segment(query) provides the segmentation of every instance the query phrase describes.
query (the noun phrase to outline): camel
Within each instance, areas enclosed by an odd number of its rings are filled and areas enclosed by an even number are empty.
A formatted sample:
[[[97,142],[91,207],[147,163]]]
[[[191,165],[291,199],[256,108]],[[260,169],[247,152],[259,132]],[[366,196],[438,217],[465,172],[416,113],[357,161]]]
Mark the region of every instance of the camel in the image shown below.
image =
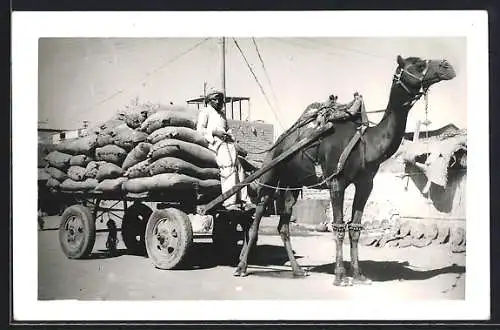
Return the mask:
[[[304,186],[314,186],[329,189],[333,214],[333,229],[336,246],[336,253],[333,285],[340,286],[370,283],[370,279],[364,276],[359,266],[358,243],[362,226],[361,221],[364,208],[372,190],[374,177],[381,163],[393,155],[400,145],[404,134],[409,111],[420,97],[427,92],[430,86],[441,81],[453,79],[456,74],[451,64],[445,60],[425,60],[418,57],[403,58],[397,55],[397,66],[393,78],[388,103],[383,117],[378,124],[372,127],[364,127],[364,133],[347,158],[341,171],[335,175],[338,160],[351,139],[363,124],[358,120],[347,120],[335,122],[333,130],[322,136],[316,145],[296,153],[260,177],[258,181],[259,185],[256,194],[256,207],[253,220],[248,233],[248,241],[244,244],[234,276],[247,276],[248,257],[255,243],[262,215],[267,205],[276,198],[277,212],[280,216],[277,228],[287,253],[294,276],[303,276],[307,275],[295,258],[291,243],[289,225],[293,206],[298,198],[300,188]],[[266,156],[267,161],[277,157],[304,136],[308,130],[301,132],[299,128],[279,138],[273,148]],[[348,224],[344,222],[343,214],[344,192],[349,184],[354,184],[355,190],[351,220]],[[344,267],[342,247],[346,230],[349,234],[352,278],[348,278]],[[322,175],[318,175],[318,164],[321,168]]]

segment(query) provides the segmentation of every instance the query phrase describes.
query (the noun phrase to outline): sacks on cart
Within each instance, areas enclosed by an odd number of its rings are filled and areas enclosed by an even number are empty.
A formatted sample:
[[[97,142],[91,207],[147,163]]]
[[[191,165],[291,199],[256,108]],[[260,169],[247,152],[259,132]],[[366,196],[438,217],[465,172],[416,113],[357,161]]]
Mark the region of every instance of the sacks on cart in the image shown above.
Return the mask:
[[[114,144],[128,151],[132,150],[138,143],[146,140],[148,135],[146,133],[130,128],[127,124],[123,124],[118,126],[111,130],[109,134],[112,138]]]
[[[109,192],[115,192],[117,193],[122,191],[122,184],[128,180],[126,177],[116,177],[118,178],[110,179],[105,179],[98,183],[98,184],[95,189],[96,191]]]
[[[124,176],[129,178],[133,178],[146,177],[150,176],[150,167],[151,161],[150,159],[146,159],[132,166],[125,171]]]
[[[70,160],[72,156],[69,154],[61,152],[56,150],[49,153],[45,158],[45,159],[49,164],[52,167],[54,167],[64,171],[65,170],[69,167]]]
[[[205,194],[215,194],[221,192],[221,188],[220,181],[211,179],[207,180],[202,180],[188,176],[183,174],[171,173],[163,173],[152,176],[153,181],[151,189],[154,191],[157,190],[180,191],[178,192],[187,191],[193,191],[197,185],[198,192]]]
[[[114,179],[119,177],[122,176],[123,172],[122,168],[119,166],[112,163],[106,162],[105,162],[98,165],[97,173],[95,178],[100,182],[106,179]]]
[[[96,179],[88,178],[83,181],[75,181],[69,178],[65,180],[60,184],[60,189],[70,191],[87,191],[92,190],[98,185],[98,181]]]
[[[72,155],[81,155],[79,154],[91,155],[94,151],[97,146],[97,134],[91,133],[85,136],[67,140],[61,142],[61,143],[57,144],[56,149],[61,152]]]
[[[127,155],[122,165],[122,169],[126,170],[131,167],[146,159],[152,147],[152,144],[144,142],[141,142],[135,146]]]
[[[45,168],[44,170],[50,177],[59,181],[60,182],[64,181],[68,177],[66,173],[63,171],[57,168],[53,167],[47,167],[49,168]]]
[[[164,157],[155,161],[149,165],[149,173],[153,176],[158,174],[167,173],[173,173],[184,174],[198,179],[205,180],[209,179],[218,180],[220,179],[219,170],[218,168],[201,168],[191,163],[185,161],[179,158],[169,157]]]
[[[99,161],[103,161],[112,163],[116,165],[121,166],[127,154],[126,150],[116,145],[108,145],[96,148],[95,155],[95,159]]]
[[[179,158],[202,168],[218,168],[215,153],[208,149],[196,144],[174,139],[165,139],[153,145],[148,157],[152,159],[153,161],[164,157],[172,157]]]
[[[163,111],[158,111],[147,118],[141,125],[140,130],[149,134],[158,129],[163,127],[172,126],[180,126],[195,129],[196,127],[197,116],[194,112],[166,110],[161,110]]]
[[[176,139],[196,144],[206,148],[208,147],[208,141],[204,138],[202,134],[194,129],[188,127],[166,126],[158,129],[154,131],[149,135],[147,139],[149,143],[155,144],[162,140],[167,139]]]
[[[86,167],[76,166],[70,166],[67,172],[68,179],[69,178],[74,181],[81,181],[85,180]]]
[[[70,166],[79,166],[86,167],[89,162],[93,160],[94,159],[90,156],[83,154],[79,155],[76,155],[71,157],[69,163]]]
[[[129,179],[123,183],[122,188],[125,192],[139,193],[146,192],[154,192],[167,191],[168,193],[183,192],[189,192],[194,191],[196,185],[198,188],[198,192],[203,194],[212,195],[219,194],[221,191],[220,181],[212,179],[202,180],[182,174],[174,173],[163,173],[152,176],[133,178]]]
[[[147,192],[151,191],[154,185],[154,181],[153,178],[148,176],[149,177],[144,177],[130,178],[122,184],[122,189],[124,192],[135,193],[140,193]]]

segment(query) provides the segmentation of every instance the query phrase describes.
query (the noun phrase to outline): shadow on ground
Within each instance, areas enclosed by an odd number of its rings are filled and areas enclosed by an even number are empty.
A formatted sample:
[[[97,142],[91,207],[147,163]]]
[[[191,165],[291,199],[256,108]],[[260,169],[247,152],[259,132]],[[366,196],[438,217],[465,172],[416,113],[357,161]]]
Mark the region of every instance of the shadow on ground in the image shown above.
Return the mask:
[[[110,251],[105,249],[101,249],[91,253],[86,259],[105,259],[118,257],[126,255],[130,255],[142,257],[147,257],[146,253],[134,253],[130,251],[127,249],[118,249],[113,252]]]
[[[465,273],[465,267],[454,264],[449,266],[437,269],[425,270],[418,270],[410,268],[409,262],[385,261],[378,261],[366,260],[359,262],[363,274],[372,280],[381,282],[399,280],[424,280],[443,274],[461,274]],[[335,263],[328,263],[310,268],[310,272],[333,274]],[[345,266],[348,273],[351,268],[350,262],[345,262]]]

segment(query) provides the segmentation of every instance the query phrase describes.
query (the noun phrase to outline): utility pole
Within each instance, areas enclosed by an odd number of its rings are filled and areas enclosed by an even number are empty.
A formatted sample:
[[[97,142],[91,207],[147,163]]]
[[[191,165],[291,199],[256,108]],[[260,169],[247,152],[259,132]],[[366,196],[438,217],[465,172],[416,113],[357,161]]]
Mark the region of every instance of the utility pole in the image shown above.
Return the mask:
[[[225,99],[226,93],[225,64],[225,37],[222,37],[221,40],[221,48],[220,46],[221,52],[221,89],[224,94],[224,102],[223,104],[224,114],[225,112],[227,117],[226,108],[226,104]]]

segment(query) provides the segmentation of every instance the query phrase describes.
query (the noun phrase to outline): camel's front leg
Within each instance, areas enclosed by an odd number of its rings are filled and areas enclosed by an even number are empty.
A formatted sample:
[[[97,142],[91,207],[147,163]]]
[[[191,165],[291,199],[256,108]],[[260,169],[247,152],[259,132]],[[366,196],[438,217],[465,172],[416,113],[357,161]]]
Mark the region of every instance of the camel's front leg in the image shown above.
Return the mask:
[[[350,241],[350,245],[351,263],[353,271],[353,284],[369,284],[372,282],[362,274],[359,264],[358,244],[361,231],[363,227],[361,223],[364,208],[373,187],[373,179],[369,178],[356,183],[355,184],[356,189],[352,209],[352,220],[348,225]]]
[[[297,277],[301,277],[306,276],[306,272],[301,268],[296,259],[294,255],[291,243],[290,236],[290,230],[289,225],[293,206],[296,202],[298,195],[298,191],[286,191],[280,196],[279,203],[279,210],[280,218],[278,226],[278,231],[280,235],[287,253],[293,271],[293,275]]]
[[[244,245],[242,253],[240,255],[240,260],[238,265],[234,273],[234,276],[247,276],[248,257],[256,241],[258,233],[260,222],[264,212],[266,206],[270,199],[270,195],[264,195],[261,200],[261,201],[257,206],[254,219],[249,230],[248,241],[246,245]]]
[[[335,237],[336,247],[336,257],[334,273],[335,273],[335,279],[333,284],[337,286],[342,286],[351,285],[346,275],[343,259],[343,244],[345,233],[345,229],[346,227],[343,220],[343,208],[345,185],[341,179],[334,178],[330,186],[330,194],[334,221],[332,225]]]

